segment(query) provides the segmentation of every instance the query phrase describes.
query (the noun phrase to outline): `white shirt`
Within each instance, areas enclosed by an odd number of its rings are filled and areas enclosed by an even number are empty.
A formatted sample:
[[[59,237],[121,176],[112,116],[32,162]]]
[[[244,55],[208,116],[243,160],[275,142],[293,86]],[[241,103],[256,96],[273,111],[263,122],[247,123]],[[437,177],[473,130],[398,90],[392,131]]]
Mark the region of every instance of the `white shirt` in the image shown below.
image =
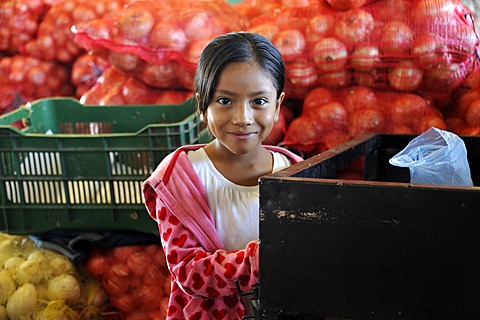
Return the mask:
[[[203,148],[188,153],[188,157],[204,185],[207,191],[209,205],[212,212],[216,228],[224,244],[227,251],[237,250],[245,248],[248,243],[255,239],[259,239],[259,186],[242,186],[234,183],[225,178],[215,167]],[[273,172],[283,169],[291,164],[288,158],[283,154],[276,152],[272,152],[273,158]]]

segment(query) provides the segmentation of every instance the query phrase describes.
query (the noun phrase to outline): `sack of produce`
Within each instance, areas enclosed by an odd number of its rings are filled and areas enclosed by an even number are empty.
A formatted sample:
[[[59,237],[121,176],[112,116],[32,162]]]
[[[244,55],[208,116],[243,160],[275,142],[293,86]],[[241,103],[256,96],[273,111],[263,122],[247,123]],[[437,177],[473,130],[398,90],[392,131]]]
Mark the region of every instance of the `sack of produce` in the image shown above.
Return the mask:
[[[62,319],[69,320],[92,319],[102,319],[100,314],[106,303],[106,297],[99,281],[86,272],[82,272],[64,256],[53,251],[38,248],[29,237],[0,234],[0,319],[14,320],[23,319]]]
[[[295,107],[291,105],[289,105],[287,100],[287,102],[282,103],[281,107],[279,112],[278,119],[274,124],[272,130],[267,138],[263,142],[264,144],[271,145],[277,145],[282,142],[288,127],[291,122],[295,117],[294,111]]]
[[[24,96],[26,101],[30,100],[55,96],[69,96],[73,94],[74,90],[70,80],[70,70],[67,66],[51,61],[46,61],[36,58],[15,54],[17,55],[3,57],[0,61],[0,88],[4,85],[8,86],[13,85],[19,96]],[[7,92],[0,90],[0,98]]]
[[[390,159],[389,163],[395,166],[409,168],[410,174],[410,182],[413,184],[430,184],[450,186],[473,186],[467,155],[466,146],[462,139],[453,133],[432,127],[415,138],[402,150]]]
[[[160,244],[149,244],[147,245],[131,245],[114,247],[103,249],[96,247],[86,262],[86,268],[100,280],[112,307],[121,312],[125,319],[139,319],[148,320],[165,319],[170,291],[170,275],[166,265],[165,255]]]
[[[180,89],[192,90],[193,78],[198,58],[205,45],[216,36],[231,31],[242,29],[243,21],[228,3],[222,0],[209,1],[205,0],[174,1],[170,0],[161,2],[146,0],[133,2],[127,5],[115,15],[107,18],[95,20],[87,24],[76,26],[75,35],[76,42],[87,50],[92,51],[105,57],[110,63],[126,73],[139,79],[152,87],[164,89]]]
[[[0,52],[4,52],[10,55],[17,54],[22,46],[28,42],[36,38],[39,25],[44,14],[51,6],[52,1],[44,0],[8,0],[0,2]]]
[[[72,32],[72,27],[81,25],[93,20],[108,16],[117,12],[129,0],[118,0],[114,1],[104,0],[97,0],[93,1],[83,0],[67,0],[63,1],[58,1],[47,10],[39,23],[36,37],[25,43],[18,51],[22,54],[44,60],[66,63],[71,63],[86,50],[74,41],[74,35]]]
[[[269,0],[265,1],[251,0],[245,0],[234,4],[236,10],[249,21],[256,17],[266,13],[270,13],[276,10],[281,10],[286,7],[303,7],[310,8],[319,4],[320,3],[328,3],[329,6],[337,10],[347,10],[359,8],[377,0]]]
[[[368,132],[403,134],[413,134],[420,133],[433,126],[444,129],[446,125],[442,114],[434,105],[431,99],[414,93],[399,92],[394,90],[380,90],[363,86],[353,86],[346,88],[336,89],[336,90],[324,87],[318,87],[310,91],[304,100],[300,115],[291,121],[282,144],[292,149],[300,151],[307,157],[329,149],[349,140],[363,133]]]
[[[453,93],[452,100],[449,106],[445,111],[446,122],[449,130],[457,134],[464,135],[480,135],[480,70],[476,70],[469,75],[463,82]]]
[[[254,0],[244,0],[233,4],[236,12],[237,12],[248,21],[250,21],[258,16],[262,15],[266,13],[272,12],[275,10],[281,10],[282,4],[282,0],[266,0],[262,1]],[[314,3],[309,3],[310,6]]]
[[[13,84],[9,83],[0,83],[0,115],[13,111],[26,102],[29,101],[29,98],[25,96],[25,95],[18,91],[17,87]],[[15,122],[17,123],[12,124],[14,127],[21,128],[23,127],[23,123],[20,121]]]
[[[78,99],[87,91],[93,87],[97,81],[97,80],[110,65],[110,63],[101,57],[97,55],[90,53],[86,53],[78,57],[77,57],[73,63],[71,71],[71,81],[75,88],[75,97]]]
[[[138,105],[161,104],[173,105],[182,103],[193,96],[193,92],[184,90],[162,89],[152,87],[147,85],[142,81],[132,76],[127,74],[114,66],[109,66],[97,80],[93,86],[82,94],[79,99],[80,103],[87,105]]]
[[[282,54],[286,62],[287,78],[292,97],[303,98],[309,89],[318,86],[333,88],[345,87],[354,84],[383,89],[391,89],[403,92],[423,91],[429,93],[445,93],[455,89],[478,65],[476,53],[479,41],[475,29],[473,14],[460,0],[380,0],[367,3],[359,7],[346,10],[335,8],[326,1],[320,1],[310,7],[285,7],[263,14],[252,19],[247,30],[260,33],[269,38]]]
[[[376,0],[326,0],[330,5],[333,8],[339,10],[349,10],[353,9],[360,8]]]

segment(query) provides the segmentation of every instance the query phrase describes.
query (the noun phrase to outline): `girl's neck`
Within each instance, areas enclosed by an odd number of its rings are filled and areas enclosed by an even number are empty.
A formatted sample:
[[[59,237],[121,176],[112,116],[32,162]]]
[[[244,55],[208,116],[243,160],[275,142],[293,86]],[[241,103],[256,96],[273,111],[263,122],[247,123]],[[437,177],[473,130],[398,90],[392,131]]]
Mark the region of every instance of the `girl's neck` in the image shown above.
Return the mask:
[[[258,151],[254,153],[238,155],[231,152],[222,146],[218,146],[214,141],[205,146],[205,151],[216,168],[226,178],[230,181],[236,184],[246,186],[253,186],[258,185],[258,181],[259,177],[271,173],[273,169],[273,157],[270,151],[259,145]]]

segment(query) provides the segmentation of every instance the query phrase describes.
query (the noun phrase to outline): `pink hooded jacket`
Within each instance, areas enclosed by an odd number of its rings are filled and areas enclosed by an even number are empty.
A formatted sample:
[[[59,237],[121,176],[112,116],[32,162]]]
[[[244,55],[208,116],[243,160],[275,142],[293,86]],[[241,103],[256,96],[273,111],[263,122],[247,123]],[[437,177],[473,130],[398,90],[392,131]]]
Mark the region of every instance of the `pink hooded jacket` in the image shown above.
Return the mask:
[[[160,235],[172,281],[171,291],[167,316],[167,320],[180,319],[226,319],[230,320],[241,319],[246,313],[245,305],[236,288],[235,279],[239,283],[241,292],[251,291],[253,285],[258,284],[258,240],[251,241],[245,249],[227,252],[216,230],[204,186],[187,157],[186,151],[198,149],[204,145],[190,145],[179,148],[164,159],[149,178],[143,183],[143,191],[146,208],[153,219],[157,221]],[[270,150],[282,153],[288,157],[293,164],[303,159],[283,148],[272,146],[265,146]]]

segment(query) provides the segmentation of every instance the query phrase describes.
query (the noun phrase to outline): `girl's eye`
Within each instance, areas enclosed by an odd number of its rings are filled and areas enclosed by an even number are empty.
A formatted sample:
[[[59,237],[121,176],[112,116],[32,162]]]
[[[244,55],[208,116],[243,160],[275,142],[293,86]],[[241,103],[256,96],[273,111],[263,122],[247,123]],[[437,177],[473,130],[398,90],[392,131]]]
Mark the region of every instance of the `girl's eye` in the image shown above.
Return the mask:
[[[226,98],[220,98],[216,101],[218,101],[218,103],[225,105],[231,104],[231,103],[230,99]]]
[[[258,98],[260,99],[255,99],[253,102],[254,105],[263,105],[267,104],[267,100],[262,98]]]

